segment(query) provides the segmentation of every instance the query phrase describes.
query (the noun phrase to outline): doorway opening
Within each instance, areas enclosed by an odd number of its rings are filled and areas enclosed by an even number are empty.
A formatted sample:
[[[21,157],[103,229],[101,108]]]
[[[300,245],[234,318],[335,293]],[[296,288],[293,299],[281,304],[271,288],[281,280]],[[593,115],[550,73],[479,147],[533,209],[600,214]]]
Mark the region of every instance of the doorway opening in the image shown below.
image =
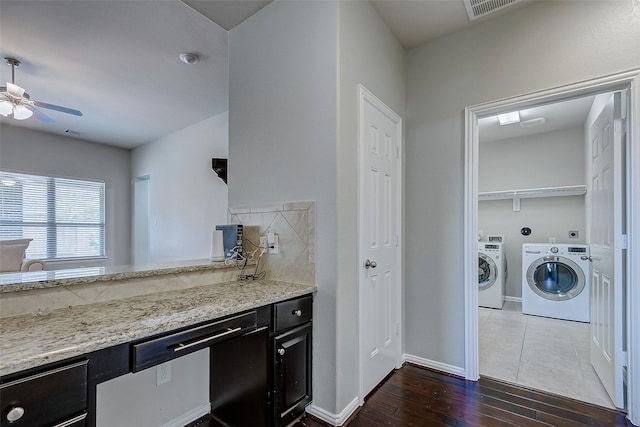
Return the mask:
[[[511,247],[513,262],[508,262],[506,291],[508,308],[516,307],[513,315],[522,316],[522,303],[526,302],[527,274],[523,269],[523,239],[533,242],[532,236],[537,238],[536,243],[546,244],[565,252],[589,246],[595,239],[590,225],[595,215],[590,211],[593,183],[584,169],[583,184],[570,182],[560,185],[544,181],[548,176],[537,182],[527,181],[534,173],[520,178],[524,181],[519,183],[509,179],[514,188],[501,188],[489,189],[485,185],[495,185],[508,169],[525,169],[529,166],[540,169],[538,175],[544,175],[545,167],[552,163],[551,155],[526,164],[528,155],[517,162],[511,161],[507,164],[485,162],[485,171],[482,165],[483,138],[482,121],[504,113],[518,111],[522,112],[539,107],[581,99],[593,107],[598,94],[626,91],[629,102],[621,112],[627,117],[625,124],[630,130],[638,127],[638,71],[627,73],[471,107],[466,109],[466,175],[465,210],[465,306],[467,315],[466,324],[466,378],[476,379],[483,374],[479,341],[481,325],[478,315],[485,316],[478,307],[479,300],[478,279],[478,237],[481,230],[484,240],[504,238],[504,244]],[[612,397],[620,408],[626,406],[631,419],[640,415],[640,409],[632,396],[638,396],[639,377],[636,371],[638,356],[635,350],[638,344],[628,332],[638,325],[639,320],[631,308],[632,296],[639,292],[632,279],[638,278],[638,270],[629,261],[621,274],[629,286],[618,285],[619,294],[626,292],[626,301],[618,300],[618,308],[609,312],[619,320],[618,351],[609,350],[614,357],[621,356],[627,366],[620,369],[628,384],[627,394]],[[522,213],[520,219],[532,213],[531,206],[548,204],[552,199],[551,207],[557,206],[556,215],[567,217],[555,230],[551,228],[539,233],[541,225],[529,226],[525,223],[518,224],[514,221],[506,233],[511,235],[511,241],[499,230],[482,228],[480,224],[486,224],[486,211],[496,210],[497,205],[514,213]],[[630,166],[622,173],[625,181],[617,184],[625,201],[637,196],[638,163],[634,163],[640,146],[637,136],[630,131],[625,136],[628,140],[628,151],[623,163]],[[624,210],[626,230],[618,228],[613,237],[619,240],[613,245],[625,248],[621,260],[632,259],[637,250],[637,232],[632,226],[638,218],[637,208],[629,204]],[[518,128],[531,130],[544,123],[541,117],[523,117]],[[545,321],[555,316],[535,308],[525,320]],[[585,144],[584,156],[575,158],[564,156],[564,161],[587,165],[591,144]],[[565,197],[539,197],[535,193],[540,190],[566,192],[573,195]],[[584,200],[582,207],[584,221],[575,223],[575,216],[565,214],[580,208],[580,197]],[[593,280],[593,268],[587,268],[585,278],[589,285]],[[499,345],[487,341],[484,346],[499,352]],[[580,192],[580,186],[585,188],[587,195],[582,196],[570,192]],[[507,196],[506,190],[531,190],[520,194],[516,191]],[[572,167],[563,167],[558,173],[566,173]],[[588,338],[593,341],[593,329],[589,328]],[[548,375],[554,375],[551,366],[547,366]],[[590,302],[593,297],[593,288],[589,286]],[[494,308],[494,313],[507,313]],[[573,319],[563,322],[580,323]],[[579,310],[575,305],[569,311]],[[539,299],[544,300],[541,296],[532,292]],[[494,205],[486,209],[482,205]],[[576,255],[588,257],[586,253]]]

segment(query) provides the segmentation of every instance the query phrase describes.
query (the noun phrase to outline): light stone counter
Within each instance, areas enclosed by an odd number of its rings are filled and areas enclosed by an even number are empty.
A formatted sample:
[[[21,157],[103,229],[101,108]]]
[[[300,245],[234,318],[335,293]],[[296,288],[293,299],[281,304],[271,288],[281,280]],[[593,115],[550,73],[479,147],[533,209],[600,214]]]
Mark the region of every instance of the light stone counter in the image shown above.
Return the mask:
[[[0,274],[0,293],[48,288],[60,286],[84,284],[109,281],[115,281],[139,278],[144,278],[162,275],[231,268],[235,267],[235,263],[229,264],[222,262],[212,262],[208,260],[190,260],[172,262],[136,265],[113,266],[107,267],[90,267],[54,270],[8,273]],[[254,265],[256,262],[249,262],[248,265]]]
[[[61,360],[187,326],[315,292],[317,288],[313,286],[271,281],[234,281],[156,293],[58,309],[43,315],[25,314],[0,319],[0,375],[5,375],[52,362]]]

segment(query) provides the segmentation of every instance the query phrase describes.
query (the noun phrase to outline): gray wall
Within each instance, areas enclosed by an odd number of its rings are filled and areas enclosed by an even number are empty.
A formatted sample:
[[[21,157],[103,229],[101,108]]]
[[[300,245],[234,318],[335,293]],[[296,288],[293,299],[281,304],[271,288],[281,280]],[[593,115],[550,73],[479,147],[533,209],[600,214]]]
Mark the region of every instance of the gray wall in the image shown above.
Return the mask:
[[[479,151],[478,183],[480,192],[575,185],[586,185],[584,161],[585,151],[585,139],[583,126],[525,137],[486,142],[481,140]],[[508,266],[508,275],[504,295],[521,298],[522,243],[543,243],[554,237],[557,243],[584,243],[586,234],[585,225],[585,196],[580,196],[527,199],[521,199],[521,210],[514,213],[512,200],[480,201],[478,208],[478,228],[485,234],[501,234],[505,236],[505,254]],[[578,230],[579,239],[568,239],[568,230]],[[532,235],[522,236],[519,230],[525,226],[532,229]]]
[[[337,234],[336,179],[337,25],[337,5],[333,2],[273,2],[229,32],[230,74],[229,123],[229,206],[258,206],[276,202],[315,200],[317,209],[316,283],[319,289],[314,303],[313,370],[314,404],[333,412],[335,408],[336,372],[336,340]]]
[[[129,150],[98,144],[92,142],[50,134],[28,129],[2,124],[0,128],[0,168],[20,172],[83,179],[101,180],[105,182],[105,247],[107,259],[102,265],[121,265],[130,263],[130,217]],[[52,263],[47,268],[67,268],[73,266],[69,263]]]
[[[293,200],[315,200],[317,204],[316,283],[319,289],[314,305],[314,405],[331,413],[338,413],[358,395],[357,296],[357,188],[357,84],[362,83],[398,113],[404,114],[404,60],[401,48],[368,2],[342,2],[311,1],[307,2],[274,2],[230,32],[230,173],[229,206],[256,205]]]
[[[358,258],[358,194],[357,190],[358,158],[358,83],[362,84],[404,119],[405,107],[405,80],[404,51],[369,2],[357,1],[339,2],[339,62],[338,149],[337,157],[338,177],[337,195],[338,203],[338,269],[337,310],[338,319],[337,338],[338,346],[337,365],[337,408],[342,410],[358,393],[358,347],[356,338],[358,334],[358,314],[354,309],[358,304],[358,280],[361,264]]]
[[[405,347],[407,353],[459,367],[464,367],[464,319],[463,246],[464,108],[471,105],[566,84],[630,69],[640,67],[640,25],[632,1],[600,2],[538,2],[411,50],[407,54],[406,215],[405,262]]]
[[[211,236],[216,224],[223,224],[227,222],[227,203],[228,193],[227,186],[212,169],[211,158],[228,158],[228,113],[225,112],[170,134],[155,141],[136,148],[131,153],[131,178],[135,179],[142,176],[149,176],[150,262],[205,259],[210,256]]]

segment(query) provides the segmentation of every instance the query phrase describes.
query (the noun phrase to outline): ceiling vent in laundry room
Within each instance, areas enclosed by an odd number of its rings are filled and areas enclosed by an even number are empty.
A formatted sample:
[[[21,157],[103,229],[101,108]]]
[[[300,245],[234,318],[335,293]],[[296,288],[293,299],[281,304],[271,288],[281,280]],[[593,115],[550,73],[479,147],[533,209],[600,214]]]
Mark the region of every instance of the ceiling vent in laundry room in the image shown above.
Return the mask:
[[[519,2],[523,0],[464,0],[465,7],[467,11],[470,20],[474,20]]]

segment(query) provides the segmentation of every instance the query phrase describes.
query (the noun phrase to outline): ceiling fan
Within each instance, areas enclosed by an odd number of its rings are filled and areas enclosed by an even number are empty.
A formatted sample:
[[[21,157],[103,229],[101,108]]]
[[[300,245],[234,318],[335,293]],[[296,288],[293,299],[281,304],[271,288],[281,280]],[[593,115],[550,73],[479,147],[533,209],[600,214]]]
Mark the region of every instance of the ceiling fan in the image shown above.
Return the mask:
[[[14,58],[8,57],[4,59],[12,68],[12,81],[6,83],[6,87],[0,87],[0,115],[6,117],[13,113],[13,119],[20,120],[25,120],[33,115],[39,120],[44,123],[53,123],[55,121],[37,109],[36,107],[44,108],[78,116],[82,116],[82,112],[78,110],[56,105],[33,100],[30,99],[30,95],[21,87],[15,84],[15,68],[20,65],[20,61]]]

